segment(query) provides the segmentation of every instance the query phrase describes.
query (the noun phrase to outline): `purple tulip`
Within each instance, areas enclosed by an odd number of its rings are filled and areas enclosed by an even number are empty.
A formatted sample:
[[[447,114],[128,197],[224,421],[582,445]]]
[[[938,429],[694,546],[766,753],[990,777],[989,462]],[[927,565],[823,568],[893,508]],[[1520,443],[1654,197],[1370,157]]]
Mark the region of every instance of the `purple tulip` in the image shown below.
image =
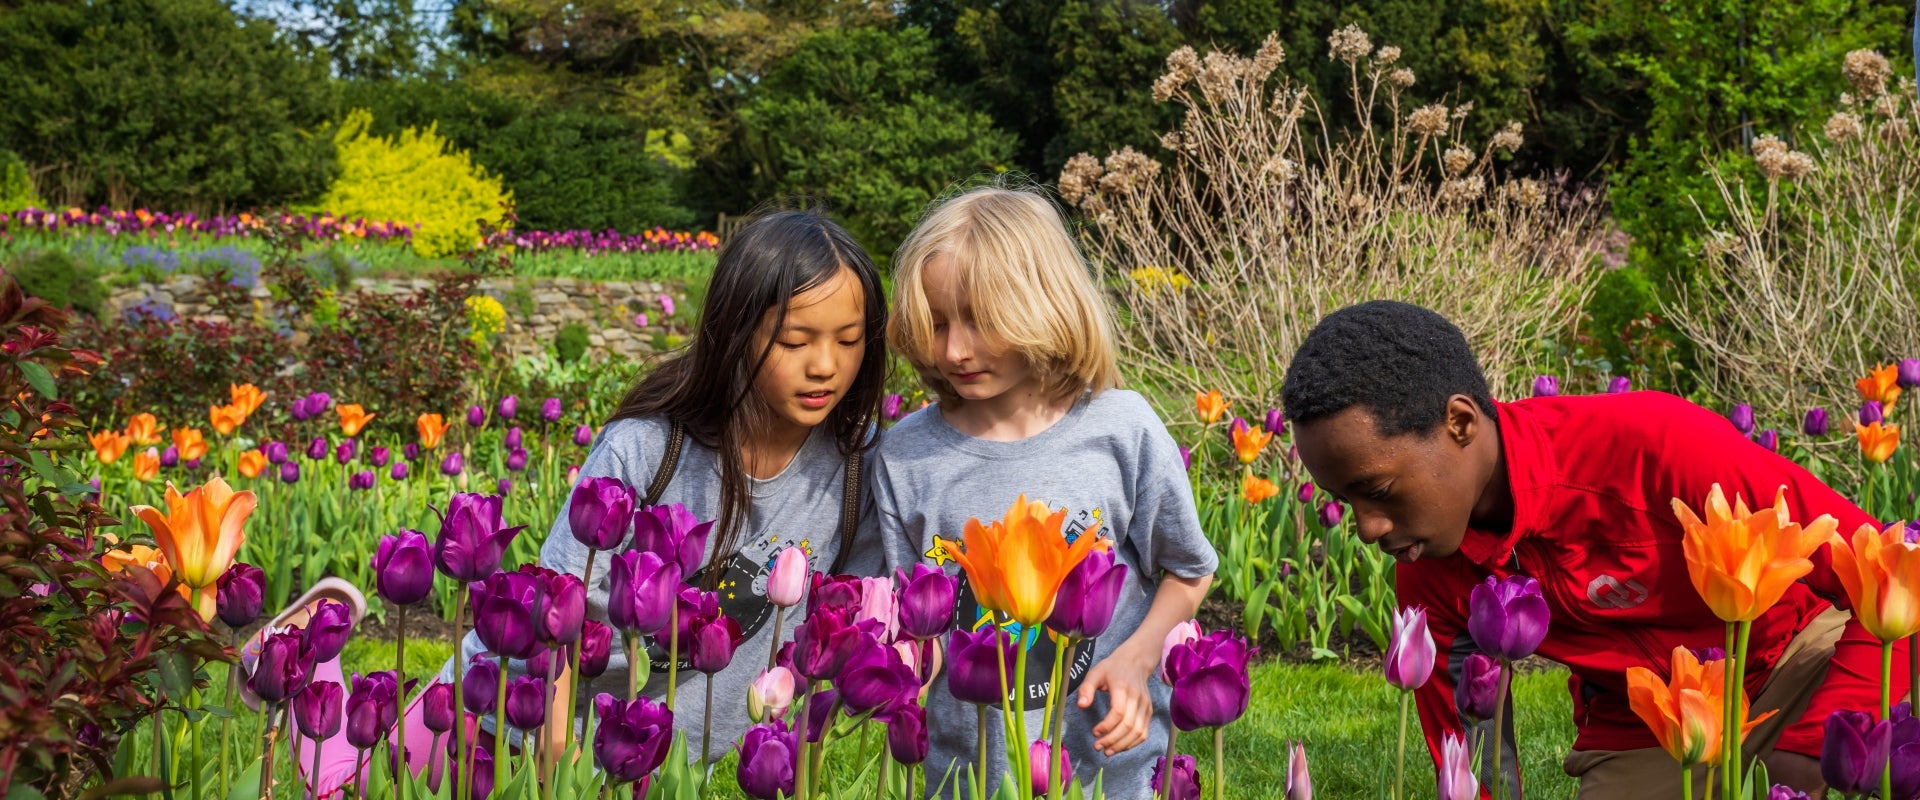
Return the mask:
[[[503,439],[503,448],[509,450],[517,450],[522,449],[524,439],[524,435],[520,426],[515,426],[511,428]]]
[[[500,418],[509,419],[514,418],[517,412],[518,404],[518,400],[517,395],[508,395],[499,401],[497,409],[497,413]]]
[[[330,450],[327,442],[324,437],[315,437],[310,442],[306,452],[306,457],[310,460],[320,460],[325,459]]]
[[[563,406],[561,400],[556,397],[549,397],[543,401],[541,409],[541,419],[545,422],[550,424],[559,421],[563,412]]]
[[[1861,425],[1869,425],[1884,421],[1884,405],[1879,401],[1867,401],[1861,406],[1858,416]]]
[[[1756,437],[1756,442],[1770,451],[1774,452],[1778,452],[1778,432],[1772,429],[1767,429],[1760,432]]]
[[[172,468],[178,465],[179,461],[179,452],[177,446],[169,445],[166,449],[162,451],[159,461],[161,466],[167,468]]]
[[[470,754],[466,761],[470,775],[470,784],[469,800],[486,800],[494,787],[495,772],[493,759],[488,749],[483,746],[475,745],[469,748]]]
[[[1615,376],[1610,379],[1605,393],[1612,394],[1618,394],[1630,392],[1632,389],[1631,379],[1625,376]]]
[[[440,466],[440,472],[449,477],[457,477],[463,472],[464,460],[462,453],[456,450],[448,453],[444,458]]]
[[[833,688],[811,694],[807,710],[805,738],[808,743],[820,743],[833,719],[834,710],[839,706],[839,692]]]
[[[1474,652],[1468,655],[1464,664],[1462,684],[1456,690],[1458,703],[1462,714],[1471,720],[1488,720],[1493,718],[1503,699],[1502,686],[1503,667],[1498,660],[1483,653]]]
[[[409,473],[408,465],[404,462],[395,462],[391,467],[389,471],[390,479],[397,482],[406,480]]]
[[[736,776],[738,785],[744,794],[756,800],[772,800],[793,795],[795,787],[798,746],[795,735],[784,722],[776,720],[751,726],[740,741],[738,766]]]
[[[882,409],[882,417],[890,421],[900,420],[904,399],[900,394],[889,393],[883,398]]]
[[[248,679],[248,688],[265,703],[271,704],[283,701],[299,693],[308,683],[312,670],[312,660],[305,655],[300,632],[283,632],[266,636]]]
[[[576,427],[573,436],[573,442],[578,446],[586,447],[592,443],[594,434],[592,428],[584,424]]]
[[[1330,501],[1321,506],[1318,513],[1318,518],[1321,525],[1326,528],[1332,528],[1338,526],[1344,517],[1345,510],[1343,505],[1336,501]]]
[[[679,587],[683,578],[678,563],[668,564],[655,553],[628,550],[615,556],[610,569],[609,582],[608,616],[610,624],[624,631],[650,636],[658,635],[669,623]]]
[[[307,685],[292,701],[293,716],[302,735],[315,740],[325,740],[335,735],[342,727],[344,703],[342,686],[336,681],[316,681]]]
[[[270,464],[276,466],[286,463],[289,455],[288,448],[284,442],[276,441],[270,441],[262,445],[261,449]]]
[[[592,619],[588,619],[583,622],[582,635],[578,646],[580,650],[580,672],[583,677],[590,679],[598,677],[605,672],[608,666],[611,652],[612,630],[608,625]]]
[[[280,479],[287,484],[294,484],[298,482],[300,478],[300,471],[298,463],[293,461],[287,461],[281,465],[280,472]]]
[[[594,697],[594,709],[598,723],[593,742],[595,762],[615,783],[627,783],[639,780],[650,774],[664,762],[673,734],[673,715],[664,705],[644,696],[629,702],[620,701],[610,694],[602,693]]]
[[[364,491],[372,489],[375,482],[373,471],[362,471],[349,475],[348,484],[349,489],[353,491]]]
[[[1828,413],[1824,408],[1814,407],[1807,411],[1803,421],[1803,433],[1810,437],[1817,437],[1827,435],[1829,428],[1829,420]]]
[[[403,528],[397,536],[382,536],[372,563],[375,574],[377,592],[386,602],[401,606],[411,605],[427,598],[432,592],[434,569],[429,542],[422,532]],[[372,473],[364,473],[371,479]]]
[[[917,641],[928,641],[945,635],[953,628],[954,608],[957,592],[957,581],[943,571],[931,568],[916,561],[911,573],[902,571],[897,574],[896,582],[899,587],[897,601],[899,628],[902,633]]]
[[[329,393],[323,392],[315,392],[307,397],[307,409],[310,417],[318,417],[331,409],[332,399]]]
[[[1013,640],[996,627],[990,626],[977,631],[956,630],[949,635],[946,673],[949,691],[960,701],[983,705],[999,705],[1005,698],[1000,688],[1002,669],[1010,676],[1014,668],[1015,652]]]
[[[441,572],[460,582],[470,583],[482,580],[497,570],[506,549],[514,536],[526,526],[506,527],[502,519],[502,500],[497,496],[489,496],[476,493],[456,493],[450,501],[446,513],[441,516],[441,525],[434,552],[435,563]]]
[[[473,613],[475,632],[489,651],[522,660],[533,655],[541,645],[536,633],[538,627],[533,615],[539,604],[539,586],[536,576],[523,572],[495,572],[482,581],[469,584],[469,595]]]
[[[1857,795],[1877,791],[1882,774],[1888,762],[1893,724],[1890,720],[1876,723],[1870,713],[1842,709],[1834,711],[1827,719],[1824,726],[1825,736],[1820,762],[1821,775],[1829,787],[1845,795]]]
[[[695,585],[686,585],[678,588],[676,596],[678,625],[677,634],[681,656],[685,656],[693,634],[693,628],[720,615],[717,593],[706,591]]]
[[[1509,661],[1516,661],[1532,654],[1548,633],[1550,611],[1534,578],[1516,575],[1501,581],[1491,576],[1471,590],[1468,626],[1472,639],[1482,651]]]
[[[1755,415],[1752,406],[1748,404],[1743,403],[1734,405],[1727,417],[1738,430],[1744,435],[1751,435],[1755,428]]]
[[[1166,760],[1164,756],[1156,761],[1150,779],[1150,787],[1155,798],[1165,798],[1165,800],[1202,800],[1195,756],[1179,755],[1174,758],[1170,787],[1163,787]]]
[[[497,481],[495,494],[504,497],[510,493],[512,486],[512,481],[507,478],[502,478]]]
[[[712,521],[700,522],[680,503],[637,508],[633,516],[633,548],[657,553],[663,560],[678,563],[683,575],[694,575],[705,561],[707,539],[713,525]]]
[[[1910,389],[1920,386],[1920,359],[1910,358],[1903,358],[1898,361],[1897,376],[1897,384],[1903,388]]]
[[[573,489],[568,508],[569,529],[576,540],[589,548],[597,550],[611,550],[624,540],[632,523],[634,506],[636,502],[634,489],[619,478],[593,476],[582,479]]]
[[[301,398],[295,400],[289,404],[289,413],[293,420],[297,422],[303,422],[312,418],[313,414],[309,409],[308,398]]]
[[[386,467],[391,459],[391,451],[388,447],[382,446],[373,446],[369,452],[369,465],[377,469]]]
[[[1270,434],[1279,435],[1285,432],[1285,420],[1283,411],[1279,408],[1270,408],[1266,412],[1263,423],[1263,431]]]
[[[350,609],[345,603],[332,600],[322,600],[302,633],[302,646],[305,657],[313,664],[322,664],[338,657],[351,635],[353,623]]]
[[[1047,740],[1042,739],[1032,743],[1029,748],[1029,763],[1032,797],[1048,797],[1054,761],[1051,745]],[[1073,771],[1070,757],[1063,751],[1059,756],[1060,772],[1059,780],[1062,786],[1072,785]]]
[[[450,731],[455,723],[456,717],[453,701],[453,685],[449,683],[435,682],[427,688],[421,697],[422,719],[424,726],[434,733],[438,734]]]
[[[558,573],[552,570],[526,564],[520,571],[534,575],[539,585],[539,604],[535,613],[536,637],[549,646],[571,644],[579,640],[586,611],[586,589],[580,577],[567,573]]]
[[[200,469],[203,459],[199,458],[195,458],[184,463],[184,467],[190,471],[196,471]]]
[[[482,716],[494,713],[496,709],[498,687],[501,673],[497,661],[485,654],[479,654],[472,658],[462,679],[463,705],[468,712]]]
[[[1305,505],[1311,504],[1315,495],[1315,490],[1313,484],[1309,483],[1302,483],[1297,491],[1297,499],[1300,504]]]
[[[909,702],[895,710],[887,724],[887,743],[890,754],[895,761],[906,765],[919,764],[928,756],[929,744],[925,708],[915,703]]]
[[[372,748],[393,729],[398,716],[398,689],[395,674],[389,670],[355,677],[346,705],[346,738],[353,747],[363,750]]]
[[[1808,795],[1783,784],[1776,784],[1768,791],[1767,800],[1811,800]]]
[[[725,669],[731,662],[736,646],[745,638],[742,629],[733,618],[723,615],[718,615],[697,620],[690,628],[689,637],[681,642],[681,647],[685,648],[693,669],[711,675]]]
[[[1116,562],[1112,551],[1095,549],[1070,571],[1058,590],[1054,607],[1046,623],[1048,628],[1070,638],[1084,640],[1098,637],[1107,630],[1128,573],[1128,566]]]
[[[840,614],[846,617],[851,617],[859,612],[864,588],[859,577],[813,573],[808,577],[811,587],[810,612],[821,611]]]
[[[1700,661],[1704,663],[1726,659],[1726,652],[1722,647],[1712,646],[1702,648],[1689,648],[1690,652]]]
[[[1892,706],[1889,719],[1893,723],[1890,736],[1889,752],[1892,782],[1892,796],[1898,798],[1911,798],[1920,797],[1920,719],[1913,716],[1911,703],[1904,701]]]
[[[419,460],[421,450],[418,442],[410,442],[403,446],[402,451],[404,458],[410,462]]]
[[[1407,692],[1417,689],[1427,682],[1433,670],[1437,648],[1428,628],[1425,609],[1411,606],[1394,612],[1393,637],[1384,660],[1385,679],[1392,685]]]
[[[1168,709],[1174,725],[1182,731],[1224,726],[1243,715],[1250,699],[1249,661],[1256,651],[1244,639],[1229,631],[1217,631],[1191,641],[1175,645],[1167,654],[1162,671],[1174,690]]]
[[[852,657],[878,642],[865,629],[852,623],[844,615],[816,610],[810,613],[794,635],[793,661],[796,671],[803,676],[815,680],[835,680]]]
[[[217,613],[221,620],[231,628],[236,629],[249,625],[260,616],[263,606],[264,572],[259,567],[236,561],[218,580],[216,586]]]
[[[340,442],[335,449],[335,461],[344,466],[352,461],[357,453],[357,441],[349,437]]]
[[[540,675],[527,675],[511,679],[508,683],[505,714],[509,725],[522,731],[529,731],[542,726],[545,721],[546,702],[544,677]]]
[[[469,407],[466,416],[466,421],[469,426],[475,428],[481,427],[485,424],[486,416],[484,409],[477,404]]]
[[[1192,455],[1191,450],[1182,444],[1178,449],[1183,465],[1184,470],[1190,472],[1192,468]]]
[[[920,682],[916,670],[904,663],[898,650],[868,638],[866,644],[845,665],[836,681],[842,703],[850,715],[873,713],[877,718],[888,719],[897,708],[916,703]]]
[[[1549,375],[1542,375],[1536,377],[1533,383],[1533,397],[1550,397],[1559,395],[1559,382],[1557,376]]]

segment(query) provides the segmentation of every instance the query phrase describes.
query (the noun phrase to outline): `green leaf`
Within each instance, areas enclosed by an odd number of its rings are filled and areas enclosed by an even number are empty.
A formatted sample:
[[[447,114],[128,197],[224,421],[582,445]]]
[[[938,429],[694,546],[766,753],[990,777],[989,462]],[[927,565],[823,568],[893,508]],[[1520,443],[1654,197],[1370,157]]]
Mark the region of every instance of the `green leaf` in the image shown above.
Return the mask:
[[[58,400],[52,375],[44,366],[34,361],[20,361],[19,365],[27,381],[37,394],[47,400]]]
[[[1257,642],[1264,617],[1269,607],[1267,601],[1271,592],[1276,586],[1277,578],[1272,578],[1256,588],[1246,601],[1244,615],[1244,632],[1250,641]]]
[[[23,782],[18,782],[11,785],[4,800],[43,800],[44,795],[33,787]],[[89,796],[94,790],[89,790],[88,794],[82,794],[83,800],[93,800]]]
[[[170,698],[178,699],[186,696],[190,690],[194,664],[193,657],[178,651],[169,651],[159,656],[156,665],[161,686]]]
[[[227,800],[257,800],[261,796],[262,762],[260,758],[256,757],[251,764],[236,777],[229,790]]]
[[[1341,656],[1336,652],[1323,647],[1314,647],[1311,652],[1311,658],[1315,660],[1338,660]]]

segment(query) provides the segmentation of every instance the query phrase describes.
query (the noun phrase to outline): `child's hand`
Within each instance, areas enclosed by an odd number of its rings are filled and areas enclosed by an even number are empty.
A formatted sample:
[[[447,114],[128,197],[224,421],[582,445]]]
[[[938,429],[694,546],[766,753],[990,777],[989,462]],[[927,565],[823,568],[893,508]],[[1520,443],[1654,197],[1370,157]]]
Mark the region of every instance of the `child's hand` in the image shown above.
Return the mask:
[[[1078,690],[1077,704],[1081,708],[1090,707],[1096,691],[1107,691],[1110,701],[1110,711],[1093,729],[1095,749],[1108,758],[1144,743],[1148,738],[1153,712],[1147,681],[1158,660],[1158,653],[1143,654],[1123,644],[1106,659],[1093,666]]]

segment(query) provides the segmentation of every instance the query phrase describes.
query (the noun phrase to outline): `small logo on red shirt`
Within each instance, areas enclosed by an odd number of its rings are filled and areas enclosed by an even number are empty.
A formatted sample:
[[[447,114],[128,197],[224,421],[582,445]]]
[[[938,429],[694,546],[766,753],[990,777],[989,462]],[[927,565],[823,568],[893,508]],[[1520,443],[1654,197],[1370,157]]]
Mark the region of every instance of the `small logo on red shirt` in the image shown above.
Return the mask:
[[[1602,574],[1593,579],[1587,586],[1587,595],[1594,604],[1602,608],[1629,609],[1644,603],[1649,597],[1649,590],[1637,581],[1630,578],[1623,583],[1610,575]]]

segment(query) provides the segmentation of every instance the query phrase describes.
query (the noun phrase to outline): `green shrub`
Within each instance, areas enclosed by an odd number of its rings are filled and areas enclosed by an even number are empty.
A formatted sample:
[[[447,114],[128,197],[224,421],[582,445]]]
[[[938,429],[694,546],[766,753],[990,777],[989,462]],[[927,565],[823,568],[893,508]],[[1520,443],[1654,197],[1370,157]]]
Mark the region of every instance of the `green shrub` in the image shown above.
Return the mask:
[[[589,345],[589,334],[586,326],[578,322],[570,322],[560,328],[556,334],[554,341],[555,352],[562,363],[573,363],[583,358]]]
[[[479,239],[479,219],[500,223],[511,194],[502,187],[500,179],[474,163],[466,151],[452,150],[431,124],[424,131],[410,127],[391,138],[371,136],[372,114],[362,108],[350,113],[335,137],[342,174],[313,208],[348,217],[402,222],[415,226],[414,248],[422,257],[435,258],[463,253]]]
[[[0,148],[0,214],[31,207],[45,207],[45,202],[37,196],[26,163],[13,151]]]
[[[86,260],[70,253],[50,250],[26,252],[7,268],[28,295],[41,298],[58,307],[71,308],[97,316],[106,298],[106,289],[100,280],[101,271]]]

